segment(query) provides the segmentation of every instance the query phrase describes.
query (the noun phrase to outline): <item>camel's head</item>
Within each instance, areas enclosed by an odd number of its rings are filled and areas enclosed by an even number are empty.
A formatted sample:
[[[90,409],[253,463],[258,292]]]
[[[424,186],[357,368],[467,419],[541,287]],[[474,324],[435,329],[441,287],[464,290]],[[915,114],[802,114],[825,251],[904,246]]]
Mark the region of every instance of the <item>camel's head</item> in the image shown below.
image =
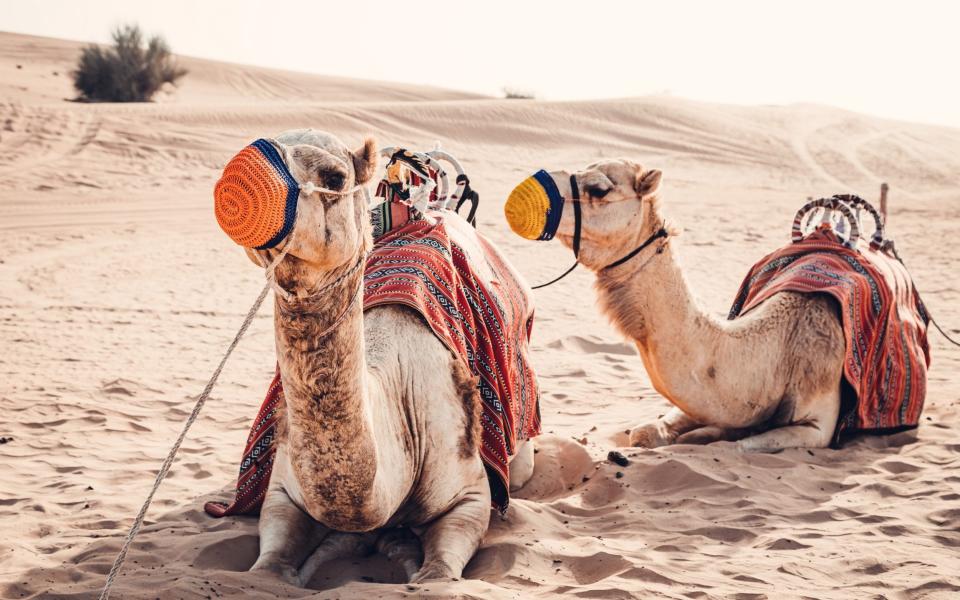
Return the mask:
[[[215,206],[218,222],[228,235],[245,248],[253,261],[259,265],[255,252],[265,253],[269,259],[284,248],[288,254],[327,272],[355,261],[358,254],[370,245],[370,223],[366,196],[360,187],[371,179],[376,168],[376,150],[374,141],[369,139],[357,150],[351,151],[335,137],[323,132],[308,129],[287,131],[272,139],[261,139],[247,147],[231,159],[215,189]]]
[[[527,239],[548,240],[555,236],[567,247],[573,248],[576,223],[574,201],[579,194],[581,214],[579,261],[592,270],[597,271],[611,264],[642,243],[663,224],[651,222],[651,215],[662,174],[656,169],[646,170],[632,160],[601,160],[572,175],[567,171],[539,172],[516,187],[505,204],[505,215],[514,232]]]

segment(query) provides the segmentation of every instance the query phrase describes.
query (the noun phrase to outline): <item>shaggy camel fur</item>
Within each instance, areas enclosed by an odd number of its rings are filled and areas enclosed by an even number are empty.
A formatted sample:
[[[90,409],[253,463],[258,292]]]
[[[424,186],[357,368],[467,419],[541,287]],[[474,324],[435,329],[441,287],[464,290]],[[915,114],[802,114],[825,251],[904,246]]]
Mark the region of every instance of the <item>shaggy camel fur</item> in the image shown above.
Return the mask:
[[[772,451],[788,447],[824,447],[830,444],[839,413],[845,344],[837,305],[828,297],[787,292],[777,294],[741,318],[732,321],[720,320],[699,309],[672,251],[674,232],[654,243],[623,264],[607,269],[666,225],[656,200],[662,173],[625,160],[605,160],[576,173],[582,199],[582,237],[580,261],[594,272],[601,308],[619,330],[635,342],[654,387],[676,407],[655,422],[638,426],[630,431],[631,446],[655,447],[675,443],[703,443],[740,438],[736,443],[743,450]],[[574,229],[573,210],[565,210],[556,237],[571,248]],[[559,171],[550,173],[562,196],[570,199],[570,173]]]
[[[360,290],[365,255],[372,246],[370,216],[363,190],[354,193],[301,195],[295,229],[286,242],[291,248],[276,268],[276,283],[291,295],[276,297],[274,334],[286,403],[278,434],[276,461],[260,517],[260,556],[251,569],[276,573],[295,585],[306,585],[323,562],[378,550],[401,563],[412,581],[459,577],[487,530],[490,513],[490,490],[479,452],[479,399],[473,374],[440,342],[422,318],[402,306],[381,306],[364,313]],[[330,190],[347,190],[370,181],[376,169],[376,149],[372,140],[353,153],[332,135],[310,130],[284,132],[275,141],[285,150],[291,173],[302,184],[308,181]],[[533,473],[533,449],[529,441],[519,448],[510,467],[511,488],[520,487]],[[277,258],[280,248],[266,252],[268,261]]]

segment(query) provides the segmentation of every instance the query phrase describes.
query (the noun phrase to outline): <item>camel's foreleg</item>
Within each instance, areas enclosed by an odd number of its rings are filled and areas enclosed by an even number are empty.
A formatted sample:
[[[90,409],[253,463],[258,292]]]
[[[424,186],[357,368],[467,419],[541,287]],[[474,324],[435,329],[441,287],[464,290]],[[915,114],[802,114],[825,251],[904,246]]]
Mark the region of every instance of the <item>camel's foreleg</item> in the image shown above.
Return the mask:
[[[328,531],[293,503],[276,477],[270,484],[261,509],[259,522],[260,552],[258,559],[250,569],[252,571],[266,571],[274,573],[293,585],[300,585],[299,567]]]
[[[830,435],[825,435],[824,430],[814,423],[805,423],[803,424],[789,425],[770,430],[741,440],[735,443],[739,449],[744,451],[763,452],[773,452],[788,448],[822,448],[828,446],[830,442]]]
[[[809,408],[799,419],[795,418],[793,423],[768,430],[762,433],[741,439],[737,444],[738,448],[745,451],[764,452],[776,451],[787,448],[824,448],[830,445],[837,422],[840,406],[840,392],[839,387],[815,398],[805,405]]]
[[[485,473],[481,472],[480,477],[467,491],[459,502],[446,513],[429,524],[421,535],[424,557],[424,564],[417,573],[411,578],[412,582],[460,577],[465,566],[475,553],[489,525],[490,509],[490,492]]]
[[[635,427],[630,432],[630,445],[635,447],[654,448],[671,444],[677,440],[678,436],[702,426],[701,424],[676,407],[672,407],[666,414],[652,423]]]
[[[737,440],[744,437],[749,430],[743,429],[728,429],[712,426],[702,426],[694,429],[678,436],[674,443],[681,444],[704,445],[719,441],[730,441]]]

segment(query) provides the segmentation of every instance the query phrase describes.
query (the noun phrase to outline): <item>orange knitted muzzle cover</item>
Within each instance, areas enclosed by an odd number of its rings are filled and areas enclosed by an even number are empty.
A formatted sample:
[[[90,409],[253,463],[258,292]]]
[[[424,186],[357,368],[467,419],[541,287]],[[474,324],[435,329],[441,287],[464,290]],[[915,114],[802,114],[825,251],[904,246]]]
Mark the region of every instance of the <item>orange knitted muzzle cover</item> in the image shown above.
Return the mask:
[[[300,188],[277,149],[272,143],[264,139],[258,139],[235,155],[227,164],[214,188],[214,208],[217,221],[225,233],[238,244],[247,248],[262,249],[273,248],[288,236],[294,225]]]

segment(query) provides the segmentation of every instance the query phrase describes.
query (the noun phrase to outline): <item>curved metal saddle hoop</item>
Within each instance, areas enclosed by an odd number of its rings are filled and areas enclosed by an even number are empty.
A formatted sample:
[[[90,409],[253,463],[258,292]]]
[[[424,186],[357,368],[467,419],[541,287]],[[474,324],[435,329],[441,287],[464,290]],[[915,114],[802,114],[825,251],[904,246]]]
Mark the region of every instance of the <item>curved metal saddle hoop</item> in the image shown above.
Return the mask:
[[[883,219],[878,210],[870,203],[861,197],[853,194],[838,194],[833,197],[855,208],[861,208],[867,211],[873,217],[875,228],[870,240],[870,248],[875,251],[879,250],[883,248],[886,237]]]
[[[821,208],[839,211],[848,223],[850,234],[849,238],[844,242],[845,246],[855,249],[860,237],[860,227],[856,216],[848,204],[836,196],[829,198],[822,198],[810,201],[797,211],[792,228],[792,243],[799,243],[804,237],[803,224],[804,218],[809,212],[817,208]]]

